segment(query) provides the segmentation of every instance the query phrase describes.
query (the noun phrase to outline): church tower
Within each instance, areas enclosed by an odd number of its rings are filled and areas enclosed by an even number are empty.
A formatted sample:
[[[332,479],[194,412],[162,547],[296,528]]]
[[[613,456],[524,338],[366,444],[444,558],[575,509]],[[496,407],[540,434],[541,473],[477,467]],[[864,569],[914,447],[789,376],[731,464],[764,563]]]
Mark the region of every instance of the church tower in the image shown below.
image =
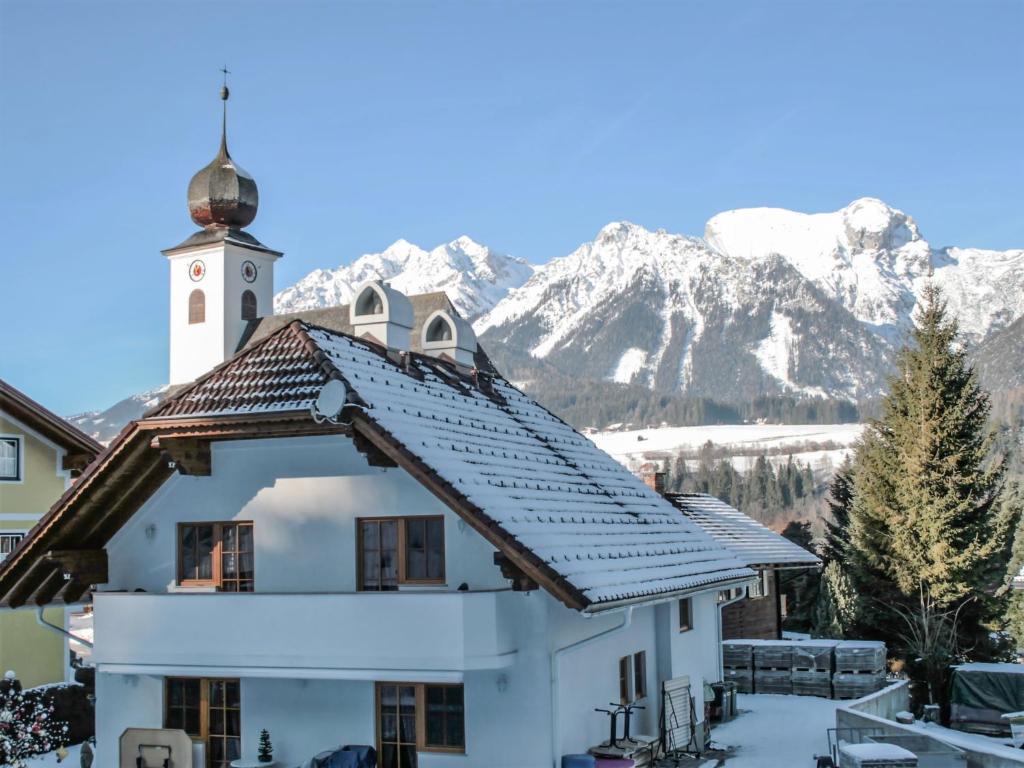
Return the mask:
[[[192,220],[202,228],[178,246],[163,251],[170,264],[170,360],[169,383],[173,385],[188,383],[230,357],[235,351],[249,320],[272,314],[274,262],[283,254],[266,247],[243,229],[255,219],[258,206],[258,191],[254,179],[233,161],[227,148],[226,125],[228,90],[226,83],[220,92],[223,106],[222,134],[219,152],[212,162],[195,174],[188,187],[188,207]]]

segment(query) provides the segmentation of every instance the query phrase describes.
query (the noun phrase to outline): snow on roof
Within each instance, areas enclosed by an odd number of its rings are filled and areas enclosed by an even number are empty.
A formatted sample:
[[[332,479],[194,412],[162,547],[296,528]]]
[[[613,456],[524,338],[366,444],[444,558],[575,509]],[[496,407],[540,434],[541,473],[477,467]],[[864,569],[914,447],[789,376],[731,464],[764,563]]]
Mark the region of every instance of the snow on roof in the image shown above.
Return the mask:
[[[689,519],[696,523],[719,543],[734,552],[748,566],[815,566],[821,563],[816,556],[736,509],[714,497],[706,494],[668,494],[667,498]]]
[[[493,394],[486,394],[435,361],[416,355],[408,373],[367,344],[325,329],[309,328],[307,334],[337,369],[354,392],[367,404],[367,415],[489,516],[496,523],[582,593],[591,604],[634,600],[654,595],[688,590],[751,576],[743,563],[587,439],[501,378],[493,379]]]

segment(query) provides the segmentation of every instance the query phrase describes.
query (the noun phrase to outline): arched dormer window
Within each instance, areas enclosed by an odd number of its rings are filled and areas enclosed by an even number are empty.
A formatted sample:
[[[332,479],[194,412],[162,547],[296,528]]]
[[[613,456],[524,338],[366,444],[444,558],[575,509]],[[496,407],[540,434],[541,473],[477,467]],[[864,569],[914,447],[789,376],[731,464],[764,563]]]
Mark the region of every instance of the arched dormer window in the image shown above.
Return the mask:
[[[426,337],[425,338],[427,342],[438,342],[451,341],[453,337],[452,329],[450,324],[444,317],[438,316],[432,320],[427,329]]]
[[[189,295],[188,306],[188,320],[189,324],[199,324],[205,322],[205,296],[202,290],[198,289],[194,289]]]
[[[257,300],[255,294],[250,290],[245,290],[241,297],[241,320],[252,320],[257,318]]]
[[[356,316],[378,315],[383,313],[384,309],[382,299],[376,290],[372,286],[367,286],[358,297],[356,304],[355,312]]]

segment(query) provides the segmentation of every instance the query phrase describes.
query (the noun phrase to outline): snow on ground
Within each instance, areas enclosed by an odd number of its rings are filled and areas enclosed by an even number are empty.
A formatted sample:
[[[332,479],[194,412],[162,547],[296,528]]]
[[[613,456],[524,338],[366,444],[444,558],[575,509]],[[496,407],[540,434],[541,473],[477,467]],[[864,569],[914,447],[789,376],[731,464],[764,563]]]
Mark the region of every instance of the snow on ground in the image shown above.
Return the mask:
[[[63,761],[59,762],[56,752],[47,753],[31,759],[27,761],[27,768],[58,768],[75,768],[80,765],[80,744],[67,748],[68,755]]]
[[[731,461],[738,471],[746,471],[760,453],[771,450],[774,455],[769,457],[775,464],[785,462],[789,455],[817,470],[839,466],[863,430],[862,424],[804,425],[744,424],[682,427],[667,427],[622,431],[597,432],[589,436],[601,449],[632,469],[646,460],[671,458],[678,450],[695,451],[709,440],[728,453],[753,453],[753,456],[734,456]],[[839,447],[822,451],[825,442]]]
[[[620,383],[627,384],[631,382],[635,374],[641,370],[646,362],[647,354],[645,350],[638,348],[630,348],[623,354],[611,376],[611,380]]]
[[[810,696],[759,694],[753,695],[741,694],[736,697],[740,714],[730,722],[719,725],[712,729],[711,737],[714,747],[736,747],[736,754],[726,760],[726,768],[768,768],[772,766],[795,768],[814,766],[814,756],[828,754],[827,728],[835,728],[835,710],[847,702]]]

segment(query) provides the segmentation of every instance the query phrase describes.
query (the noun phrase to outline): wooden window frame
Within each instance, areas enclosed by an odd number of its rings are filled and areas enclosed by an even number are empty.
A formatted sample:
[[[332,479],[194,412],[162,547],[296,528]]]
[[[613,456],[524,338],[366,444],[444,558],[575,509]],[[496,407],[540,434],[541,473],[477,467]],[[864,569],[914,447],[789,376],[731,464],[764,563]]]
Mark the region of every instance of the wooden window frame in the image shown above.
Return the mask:
[[[399,516],[358,517],[355,521],[356,542],[357,584],[357,591],[378,591],[376,590],[366,590],[363,585],[364,578],[362,523],[397,522],[397,585],[445,585],[447,581],[445,533],[443,515],[406,515]],[[437,578],[412,579],[408,577],[407,554],[407,536],[406,525],[408,520],[440,520],[442,524],[441,547],[441,575]]]
[[[678,618],[677,623],[677,632],[682,633],[694,630],[693,607],[692,598],[680,598],[677,603]],[[684,604],[686,607],[684,614]],[[686,620],[684,622],[684,615]]]
[[[416,753],[466,754],[467,731],[466,726],[466,700],[464,683],[417,683],[398,681],[376,681],[375,686],[375,732],[376,748],[379,756],[382,748],[381,727],[382,687],[413,687],[415,691]],[[463,688],[463,745],[459,747],[432,745],[426,743],[426,689],[435,687],[450,688]]]
[[[646,654],[644,649],[633,654],[633,700],[638,701],[647,698],[648,693],[647,688],[647,677]]]
[[[619,703],[625,705],[634,701],[633,695],[632,668],[632,657],[628,655],[619,658]]]
[[[218,591],[223,589],[223,527],[228,526],[250,526],[253,530],[252,538],[253,542],[253,589],[248,592],[231,592],[231,594],[247,594],[255,591],[255,527],[252,520],[240,520],[238,521],[207,521],[181,522],[177,524],[176,535],[176,584],[181,587],[215,587]],[[182,542],[183,532],[186,527],[212,526],[214,530],[213,535],[214,543],[211,555],[212,561],[212,577],[208,579],[183,579],[184,557]]]
[[[214,678],[183,676],[168,676],[164,678],[162,715],[161,720],[163,727],[167,728],[167,717],[169,705],[170,682],[175,681],[198,681],[200,694],[199,713],[200,733],[197,735],[187,734],[192,742],[202,744],[206,767],[210,764],[211,757],[209,748],[210,724],[210,683],[215,682],[226,682],[239,684],[239,743],[244,744],[241,700],[241,678]]]

